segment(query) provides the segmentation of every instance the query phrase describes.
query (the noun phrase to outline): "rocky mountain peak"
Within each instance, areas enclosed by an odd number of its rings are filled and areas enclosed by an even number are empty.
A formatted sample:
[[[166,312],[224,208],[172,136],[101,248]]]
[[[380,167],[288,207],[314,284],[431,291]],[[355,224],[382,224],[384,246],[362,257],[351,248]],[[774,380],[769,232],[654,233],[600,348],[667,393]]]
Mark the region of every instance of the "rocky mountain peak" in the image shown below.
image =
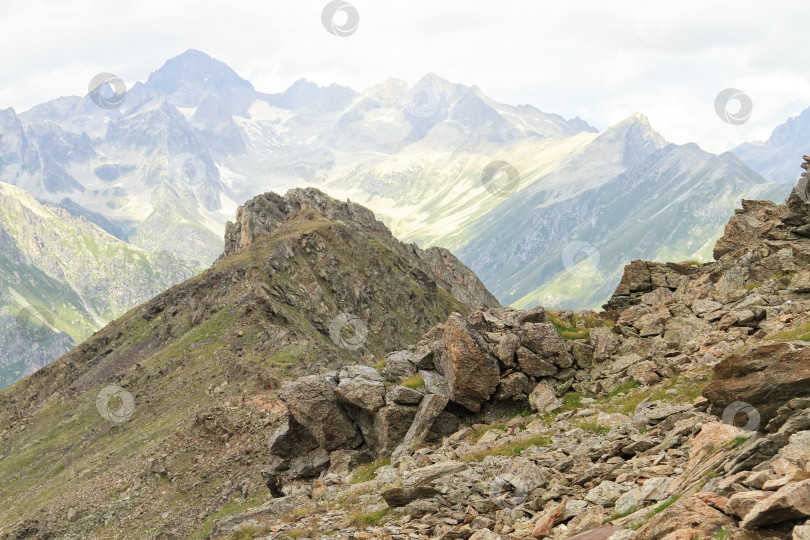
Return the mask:
[[[215,59],[203,52],[191,49],[174,58],[170,59],[158,70],[152,73],[146,82],[146,86],[171,95],[185,85],[201,85],[222,90],[233,87],[240,87],[253,90],[251,83],[242,78],[225,63]]]
[[[377,221],[373,213],[365,207],[350,201],[343,202],[335,200],[316,188],[297,188],[288,191],[284,196],[271,192],[257,196],[238,208],[235,222],[226,223],[224,256],[240,252],[262,238],[278,230],[284,222],[301,213],[316,212],[327,220],[340,222],[358,231],[375,236],[380,235],[391,238],[391,234],[382,222]]]
[[[321,222],[332,222],[348,228],[355,233],[380,242],[396,249],[404,245],[395,239],[388,228],[374,217],[374,213],[363,206],[348,200],[344,202],[332,198],[316,188],[296,189],[290,190],[283,196],[270,192],[256,197],[237,209],[236,222],[227,222],[225,234],[225,248],[221,259],[242,252],[263,239],[276,235],[288,224],[304,221],[314,224]],[[486,288],[477,276],[446,249],[434,247],[424,251],[411,243],[404,248],[420,260],[422,268],[437,284],[459,300],[470,306],[500,306],[499,302]]]

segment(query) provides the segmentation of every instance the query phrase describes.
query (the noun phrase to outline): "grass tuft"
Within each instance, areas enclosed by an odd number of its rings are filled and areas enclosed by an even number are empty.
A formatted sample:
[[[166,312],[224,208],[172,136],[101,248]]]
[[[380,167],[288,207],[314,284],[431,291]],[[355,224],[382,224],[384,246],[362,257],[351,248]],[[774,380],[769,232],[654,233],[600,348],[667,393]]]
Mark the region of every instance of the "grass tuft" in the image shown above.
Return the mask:
[[[361,528],[379,525],[389,512],[391,508],[385,508],[374,512],[355,512],[349,516],[349,522],[353,527]]]
[[[352,476],[351,483],[356,484],[367,482],[373,480],[376,476],[376,471],[380,468],[384,466],[390,465],[391,461],[390,455],[365,465],[358,467],[354,472]]]
[[[608,523],[628,516],[638,511],[638,507],[634,506],[628,510],[624,512],[614,514],[604,519],[602,522],[603,526]]]
[[[461,457],[462,461],[475,462],[483,461],[488,456],[493,455],[510,457],[519,455],[525,450],[533,446],[543,447],[548,445],[551,441],[549,437],[545,435],[536,435],[531,437],[514,441],[488,449],[468,454]]]
[[[399,384],[407,388],[414,389],[420,389],[424,387],[425,383],[423,378],[421,374],[418,373],[401,381]]]

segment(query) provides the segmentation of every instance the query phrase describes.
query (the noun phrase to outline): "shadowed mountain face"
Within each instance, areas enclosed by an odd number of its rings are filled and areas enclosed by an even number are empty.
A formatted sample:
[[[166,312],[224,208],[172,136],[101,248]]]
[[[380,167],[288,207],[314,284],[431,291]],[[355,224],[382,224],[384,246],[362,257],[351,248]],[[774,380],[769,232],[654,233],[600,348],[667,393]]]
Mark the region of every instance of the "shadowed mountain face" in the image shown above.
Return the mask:
[[[0,394],[0,501],[0,529],[15,520],[44,517],[57,523],[54,533],[83,535],[102,526],[105,512],[118,516],[106,529],[114,536],[145,537],[159,530],[185,536],[201,523],[199,516],[219,511],[235,493],[254,493],[262,480],[256,467],[264,461],[264,422],[274,422],[280,411],[273,397],[281,379],[337,368],[346,363],[376,364],[390,350],[403,348],[455,311],[466,313],[473,307],[499,305],[472,273],[448,253],[401,243],[365,207],[333,200],[313,188],[259,196],[239,209],[237,222],[228,225],[227,250],[209,270],[155,297],[113,322],[61,358]],[[70,507],[82,516],[74,527],[62,519]],[[160,518],[169,509],[172,517]]]

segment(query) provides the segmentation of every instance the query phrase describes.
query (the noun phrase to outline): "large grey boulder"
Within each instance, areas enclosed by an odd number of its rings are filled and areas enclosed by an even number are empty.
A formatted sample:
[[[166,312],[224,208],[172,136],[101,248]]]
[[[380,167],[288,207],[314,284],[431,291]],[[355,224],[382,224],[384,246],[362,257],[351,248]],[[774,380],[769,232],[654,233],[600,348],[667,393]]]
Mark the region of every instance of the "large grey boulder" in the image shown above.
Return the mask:
[[[365,366],[350,366],[342,368],[339,375],[340,380],[335,393],[340,402],[368,412],[373,412],[384,406],[386,390],[383,377],[373,368]]]
[[[388,381],[395,382],[405,379],[413,375],[417,372],[417,365],[412,361],[413,357],[413,352],[406,350],[391,352],[386,356],[385,363],[383,370],[383,374]]]
[[[564,340],[552,323],[529,323],[522,326],[521,339],[521,344],[528,349],[542,358],[545,359],[562,368],[566,368],[572,366],[573,362],[573,358],[570,354]]]
[[[290,415],[288,415],[284,422],[270,437],[268,441],[268,449],[271,454],[286,458],[293,456],[301,452],[307,452],[316,448],[318,443],[313,436]]]
[[[278,395],[297,422],[306,429],[323,448],[329,451],[341,448],[355,448],[363,442],[357,428],[337,401],[337,396],[324,376],[312,375],[292,381],[285,382]]]
[[[374,431],[372,445],[380,455],[386,455],[392,453],[400,442],[404,439],[409,429],[413,422],[417,412],[417,407],[395,404],[390,404],[376,412],[374,420]]]

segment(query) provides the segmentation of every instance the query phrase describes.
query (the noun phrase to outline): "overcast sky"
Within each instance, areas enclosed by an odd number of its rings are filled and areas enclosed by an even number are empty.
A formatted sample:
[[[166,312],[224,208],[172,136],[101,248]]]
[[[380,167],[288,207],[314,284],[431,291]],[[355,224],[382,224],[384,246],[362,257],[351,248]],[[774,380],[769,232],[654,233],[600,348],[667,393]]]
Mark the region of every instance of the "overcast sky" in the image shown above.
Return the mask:
[[[675,143],[695,142],[716,153],[744,141],[766,138],[774,127],[810,105],[810,48],[807,37],[807,0],[758,2],[690,0],[610,2],[515,0],[350,0],[360,17],[356,32],[345,38],[328,33],[320,19],[327,0],[0,0],[0,108],[13,107],[19,111],[62,95],[83,95],[91,78],[101,71],[117,74],[129,84],[143,80],[169,58],[195,47],[229,64],[260,91],[278,93],[302,76],[325,86],[334,82],[360,90],[393,76],[412,83],[431,71],[453,82],[479,86],[485,94],[504,103],[530,105],[568,117],[578,115],[602,130],[636,112],[644,112],[661,135]],[[715,111],[715,97],[725,88],[736,88],[750,96],[754,111],[742,126],[722,122]],[[728,112],[734,113],[740,105],[732,101]]]

